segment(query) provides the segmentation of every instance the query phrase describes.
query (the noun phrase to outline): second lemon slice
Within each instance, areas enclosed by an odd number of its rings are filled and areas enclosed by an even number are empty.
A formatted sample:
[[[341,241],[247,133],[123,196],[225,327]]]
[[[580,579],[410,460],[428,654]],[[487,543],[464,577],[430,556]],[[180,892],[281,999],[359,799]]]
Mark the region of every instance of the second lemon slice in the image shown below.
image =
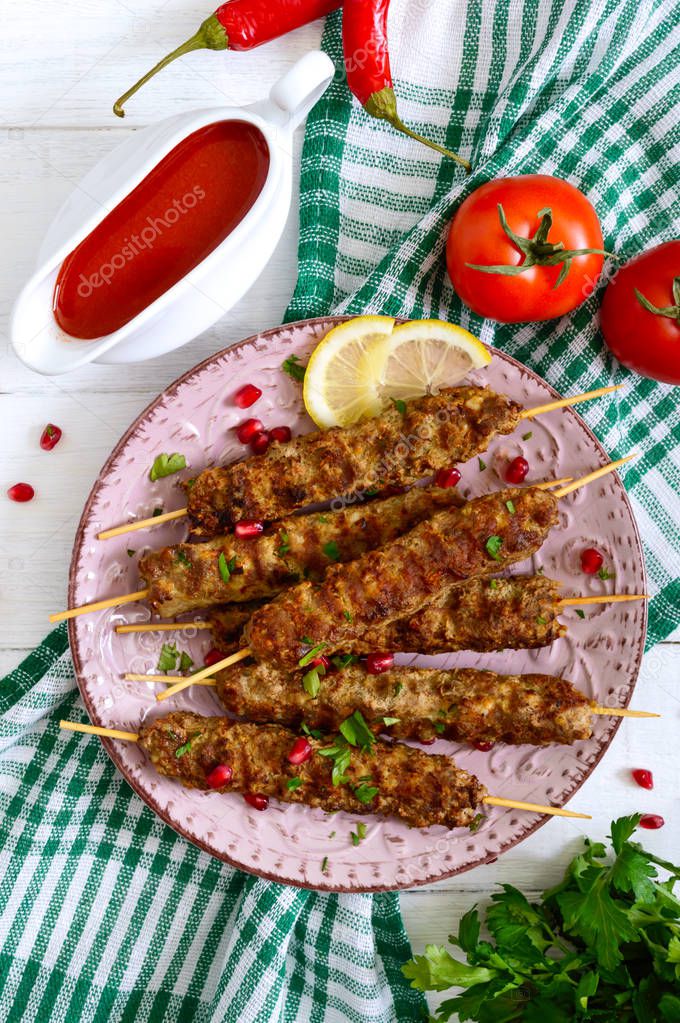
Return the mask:
[[[390,336],[388,357],[381,378],[381,390],[386,399],[392,398],[406,400],[429,393],[436,393],[443,388],[454,386],[461,382],[472,369],[480,368],[491,362],[491,355],[481,341],[461,327],[437,320],[417,320],[408,322],[395,328]]]

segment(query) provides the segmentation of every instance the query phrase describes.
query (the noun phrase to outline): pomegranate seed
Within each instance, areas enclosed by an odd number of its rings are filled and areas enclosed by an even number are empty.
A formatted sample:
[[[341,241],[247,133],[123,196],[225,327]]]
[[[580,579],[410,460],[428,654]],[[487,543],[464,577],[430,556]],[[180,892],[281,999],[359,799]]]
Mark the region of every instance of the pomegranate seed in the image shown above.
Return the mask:
[[[638,785],[648,790],[652,790],[654,787],[653,777],[652,772],[646,769],[637,769],[632,771],[632,776]]]
[[[253,452],[257,455],[264,454],[268,447],[270,442],[270,436],[268,432],[264,431],[260,431],[253,435],[250,441],[250,445]]]
[[[261,389],[252,384],[246,384],[235,393],[234,400],[235,404],[240,408],[247,408],[251,406],[261,397],[262,393]]]
[[[239,538],[253,538],[261,534],[264,530],[264,522],[253,520],[241,520],[234,525],[234,535]]]
[[[640,827],[651,830],[659,829],[664,826],[665,822],[662,816],[655,814],[644,814],[641,818],[639,823]]]
[[[290,427],[286,426],[279,426],[272,429],[269,434],[271,441],[283,443],[290,441],[292,436]]]
[[[311,757],[313,751],[310,742],[304,737],[298,737],[294,743],[288,755],[288,759],[290,763],[296,766],[300,765],[306,761]]]
[[[418,740],[422,746],[423,745],[428,746],[432,745],[436,741],[436,737],[430,737],[432,738]]]
[[[62,430],[54,424],[48,423],[42,433],[40,440],[40,447],[44,450],[48,451],[53,449],[62,437]]]
[[[7,491],[7,496],[13,501],[21,503],[24,503],[32,500],[35,494],[34,488],[29,484],[21,482],[10,487]]]
[[[239,425],[236,429],[236,434],[239,441],[244,444],[248,444],[254,436],[264,430],[263,423],[259,420],[255,418],[249,418]]]
[[[602,567],[604,560],[603,556],[596,548],[587,548],[582,551],[581,556],[581,567],[583,572],[587,574],[594,574]]]
[[[206,778],[206,782],[209,788],[217,789],[229,784],[233,777],[233,768],[227,764],[219,764],[210,771]]]
[[[269,800],[266,795],[254,793],[244,794],[244,800],[251,806],[257,810],[262,811],[266,810],[268,806]]]
[[[461,478],[461,473],[456,467],[448,469],[442,469],[438,471],[435,477],[435,486],[442,488],[447,488],[456,486],[459,482]]]
[[[529,463],[522,456],[516,456],[509,464],[506,469],[505,478],[508,483],[516,485],[522,483],[525,479],[529,471]]]
[[[366,659],[366,669],[369,674],[378,675],[390,670],[394,665],[394,654],[387,652],[369,654]]]
[[[330,658],[325,655],[321,654],[310,662],[310,667],[313,668],[323,667],[325,671],[329,670],[331,666]]]
[[[488,752],[494,747],[495,743],[488,741],[480,741],[474,743],[474,747],[478,750],[484,752]]]
[[[224,659],[226,655],[223,652],[216,648],[211,648],[204,657],[204,664],[207,668]]]

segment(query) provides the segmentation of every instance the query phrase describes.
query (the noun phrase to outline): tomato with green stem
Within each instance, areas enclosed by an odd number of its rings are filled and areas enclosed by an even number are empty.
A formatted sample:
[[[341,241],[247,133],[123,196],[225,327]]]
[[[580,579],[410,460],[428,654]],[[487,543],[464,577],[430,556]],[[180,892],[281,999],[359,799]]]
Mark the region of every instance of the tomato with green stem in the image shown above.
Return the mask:
[[[601,310],[601,328],[607,346],[622,364],[642,375],[667,383],[680,385],[680,240],[671,240],[640,254],[622,267],[605,290]]]
[[[466,198],[454,216],[449,231],[446,249],[447,268],[455,290],[465,304],[484,317],[503,322],[515,323],[548,320],[570,312],[590,296],[601,273],[605,255],[602,234],[596,211],[584,194],[568,182],[548,175],[530,174],[494,180],[482,185]]]

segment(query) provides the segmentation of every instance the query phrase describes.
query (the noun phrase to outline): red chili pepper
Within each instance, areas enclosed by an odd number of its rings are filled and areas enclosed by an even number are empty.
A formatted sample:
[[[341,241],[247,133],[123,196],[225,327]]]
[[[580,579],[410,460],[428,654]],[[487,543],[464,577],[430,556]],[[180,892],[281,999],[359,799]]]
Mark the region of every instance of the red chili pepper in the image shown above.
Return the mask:
[[[229,50],[242,51],[252,49],[322,17],[341,6],[341,0],[228,0],[203,22],[196,33],[164,58],[116,101],[113,107],[114,113],[120,117],[124,117],[123,105],[147,81],[175,59],[197,49]]]
[[[398,130],[461,164],[469,172],[471,168],[467,160],[409,129],[398,115],[390,67],[387,34],[387,18],[390,0],[343,0],[343,53],[348,86],[370,116],[386,120]]]

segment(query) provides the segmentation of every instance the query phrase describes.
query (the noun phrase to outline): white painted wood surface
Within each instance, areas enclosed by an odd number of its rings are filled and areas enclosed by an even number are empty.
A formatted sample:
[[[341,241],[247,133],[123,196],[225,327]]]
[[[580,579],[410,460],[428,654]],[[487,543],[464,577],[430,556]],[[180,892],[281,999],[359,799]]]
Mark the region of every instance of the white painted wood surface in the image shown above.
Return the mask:
[[[257,330],[279,323],[295,282],[297,230],[295,204],[282,241],[268,269],[241,302],[216,327],[186,347],[153,362],[127,367],[89,366],[69,376],[47,380],[25,369],[10,352],[5,325],[14,297],[31,270],[45,227],[79,178],[128,131],[174,112],[222,102],[245,103],[258,99],[298,56],[319,44],[320,25],[310,26],[251,54],[193,53],[165,71],[130,103],[125,122],[111,114],[112,101],[162,55],[192,33],[205,11],[182,0],[62,0],[60,4],[23,0],[4,6],[0,87],[4,98],[0,172],[0,218],[4,257],[0,264],[0,314],[2,318],[2,361],[0,367],[0,622],[0,674],[11,668],[45,635],[48,611],[64,607],[69,559],[76,524],[87,494],[115,440],[153,397],[176,377],[209,354]],[[634,702],[638,707],[663,711],[662,721],[625,721],[607,756],[573,802],[594,815],[585,830],[577,823],[556,819],[496,863],[428,888],[402,894],[402,909],[416,951],[427,942],[445,942],[464,910],[485,900],[495,884],[510,881],[531,895],[554,883],[584,834],[605,835],[612,817],[637,810],[662,813],[667,827],[642,837],[661,856],[677,858],[679,830],[676,798],[680,777],[676,753],[680,695],[680,634],[648,653]],[[7,486],[22,479],[35,485],[37,499],[25,506],[4,499]],[[56,422],[65,433],[56,451],[45,454],[37,443],[46,421]],[[630,769],[643,766],[654,770],[656,789],[649,794],[631,782]]]

